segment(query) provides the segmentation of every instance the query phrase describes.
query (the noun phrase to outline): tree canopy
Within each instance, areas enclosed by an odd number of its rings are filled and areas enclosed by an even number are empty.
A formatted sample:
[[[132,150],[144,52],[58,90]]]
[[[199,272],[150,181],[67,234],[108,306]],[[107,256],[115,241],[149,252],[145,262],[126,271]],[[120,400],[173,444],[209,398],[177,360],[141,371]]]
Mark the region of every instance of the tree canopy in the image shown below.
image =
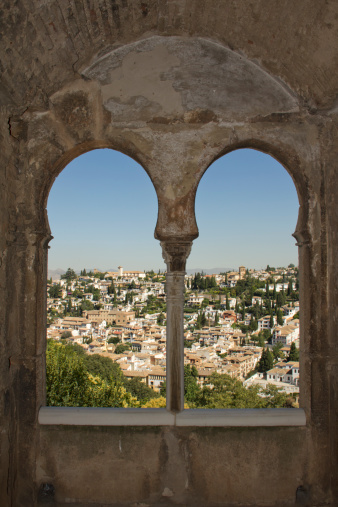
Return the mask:
[[[298,350],[294,342],[291,343],[290,352],[288,356],[288,361],[299,361],[299,348]]]
[[[140,379],[129,380],[125,378],[118,364],[114,363],[110,358],[101,356],[97,354],[87,355],[79,345],[62,344],[49,339],[47,343],[46,364],[47,405],[54,406],[132,407],[137,407],[151,399],[159,397],[159,393],[157,393],[142,383]]]
[[[165,381],[161,390],[161,395],[147,386],[139,378],[126,379],[119,366],[109,358],[98,355],[87,355],[80,346],[60,343],[48,339],[46,359],[47,404],[51,406],[57,406],[130,407],[138,407],[143,406],[154,407],[165,406],[166,385]],[[185,396],[185,408],[260,408],[288,406],[287,396],[274,386],[268,385],[266,389],[256,386],[246,387],[238,380],[227,375],[214,372],[208,378],[204,386],[200,386],[198,380],[198,370],[193,366],[187,364],[184,368]],[[273,357],[269,350],[264,351]]]
[[[61,275],[61,279],[66,279],[64,280],[70,281],[77,278],[77,276],[75,272],[72,268],[68,268],[65,274]]]
[[[269,349],[268,348],[264,349],[263,349],[261,357],[258,363],[258,372],[265,373],[273,367],[273,356]]]

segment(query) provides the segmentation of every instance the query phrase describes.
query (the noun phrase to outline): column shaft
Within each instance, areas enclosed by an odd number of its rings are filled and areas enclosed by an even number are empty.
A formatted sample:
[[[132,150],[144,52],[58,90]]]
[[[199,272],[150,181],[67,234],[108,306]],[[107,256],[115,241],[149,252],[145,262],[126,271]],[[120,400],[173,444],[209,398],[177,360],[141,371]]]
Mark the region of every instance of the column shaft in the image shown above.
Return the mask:
[[[167,296],[167,340],[166,344],[167,360],[166,362],[167,366],[166,380],[167,388],[167,409],[176,412],[183,410],[184,406],[184,333],[183,320],[184,298],[184,282],[185,272],[173,272],[167,274],[166,282]]]
[[[177,241],[174,240],[161,243],[164,259],[167,265],[166,285],[167,307],[167,328],[166,347],[167,357],[166,361],[167,409],[172,412],[178,412],[184,410],[184,327],[183,323],[184,315],[184,296],[185,286],[184,284],[186,260],[190,252],[191,246],[191,242]]]

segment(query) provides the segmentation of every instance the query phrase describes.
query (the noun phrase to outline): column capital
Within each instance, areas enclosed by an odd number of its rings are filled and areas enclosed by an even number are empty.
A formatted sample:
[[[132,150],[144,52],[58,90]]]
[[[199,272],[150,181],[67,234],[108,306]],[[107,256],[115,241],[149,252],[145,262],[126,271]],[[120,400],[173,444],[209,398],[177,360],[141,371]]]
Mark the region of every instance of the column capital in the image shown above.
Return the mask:
[[[53,237],[50,233],[50,229],[39,230],[33,229],[29,229],[28,227],[25,229],[11,229],[8,234],[6,244],[7,242],[7,246],[11,246],[14,244],[24,247],[28,245],[36,245],[40,243],[42,244],[44,248],[49,248],[48,244]]]
[[[186,262],[191,250],[192,241],[186,241],[173,240],[169,241],[161,241],[162,255],[164,260],[167,265],[167,272],[185,272]]]
[[[296,240],[296,246],[301,247],[307,245],[309,245],[311,242],[309,233],[307,229],[296,229],[294,233],[292,235]]]

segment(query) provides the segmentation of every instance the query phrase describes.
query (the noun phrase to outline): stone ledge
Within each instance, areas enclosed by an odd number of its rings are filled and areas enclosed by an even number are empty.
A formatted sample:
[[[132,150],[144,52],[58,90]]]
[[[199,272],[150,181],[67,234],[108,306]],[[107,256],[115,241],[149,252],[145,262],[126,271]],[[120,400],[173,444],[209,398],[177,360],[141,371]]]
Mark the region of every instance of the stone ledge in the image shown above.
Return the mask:
[[[93,426],[169,426],[210,427],[269,427],[292,426],[306,426],[306,421],[304,409],[281,408],[277,409],[193,409],[185,410],[177,414],[171,413],[163,408],[105,408],[83,407],[41,407],[39,413],[39,424],[44,425],[70,425]]]

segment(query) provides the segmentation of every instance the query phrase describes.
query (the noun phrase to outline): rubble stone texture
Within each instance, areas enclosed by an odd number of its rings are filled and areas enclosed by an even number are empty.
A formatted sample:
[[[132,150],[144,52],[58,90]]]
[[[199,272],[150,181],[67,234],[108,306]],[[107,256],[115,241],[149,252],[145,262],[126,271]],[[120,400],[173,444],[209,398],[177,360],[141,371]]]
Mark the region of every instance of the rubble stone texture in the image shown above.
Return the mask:
[[[37,505],[124,506],[182,505],[187,506],[334,506],[338,505],[337,453],[338,385],[337,311],[338,263],[337,167],[338,5],[336,0],[319,1],[211,0],[2,0],[0,14],[0,119],[1,158],[0,181],[0,422],[0,506],[29,507]],[[169,245],[189,244],[199,235],[193,207],[199,179],[215,159],[233,150],[244,147],[258,149],[275,157],[291,175],[297,189],[300,205],[295,237],[298,243],[301,278],[301,404],[308,420],[305,427],[262,428],[94,427],[39,426],[38,411],[45,402],[45,325],[47,248],[50,237],[46,205],[50,188],[60,171],[80,153],[103,147],[119,150],[137,160],[149,175],[158,195],[159,208],[155,236]]]

